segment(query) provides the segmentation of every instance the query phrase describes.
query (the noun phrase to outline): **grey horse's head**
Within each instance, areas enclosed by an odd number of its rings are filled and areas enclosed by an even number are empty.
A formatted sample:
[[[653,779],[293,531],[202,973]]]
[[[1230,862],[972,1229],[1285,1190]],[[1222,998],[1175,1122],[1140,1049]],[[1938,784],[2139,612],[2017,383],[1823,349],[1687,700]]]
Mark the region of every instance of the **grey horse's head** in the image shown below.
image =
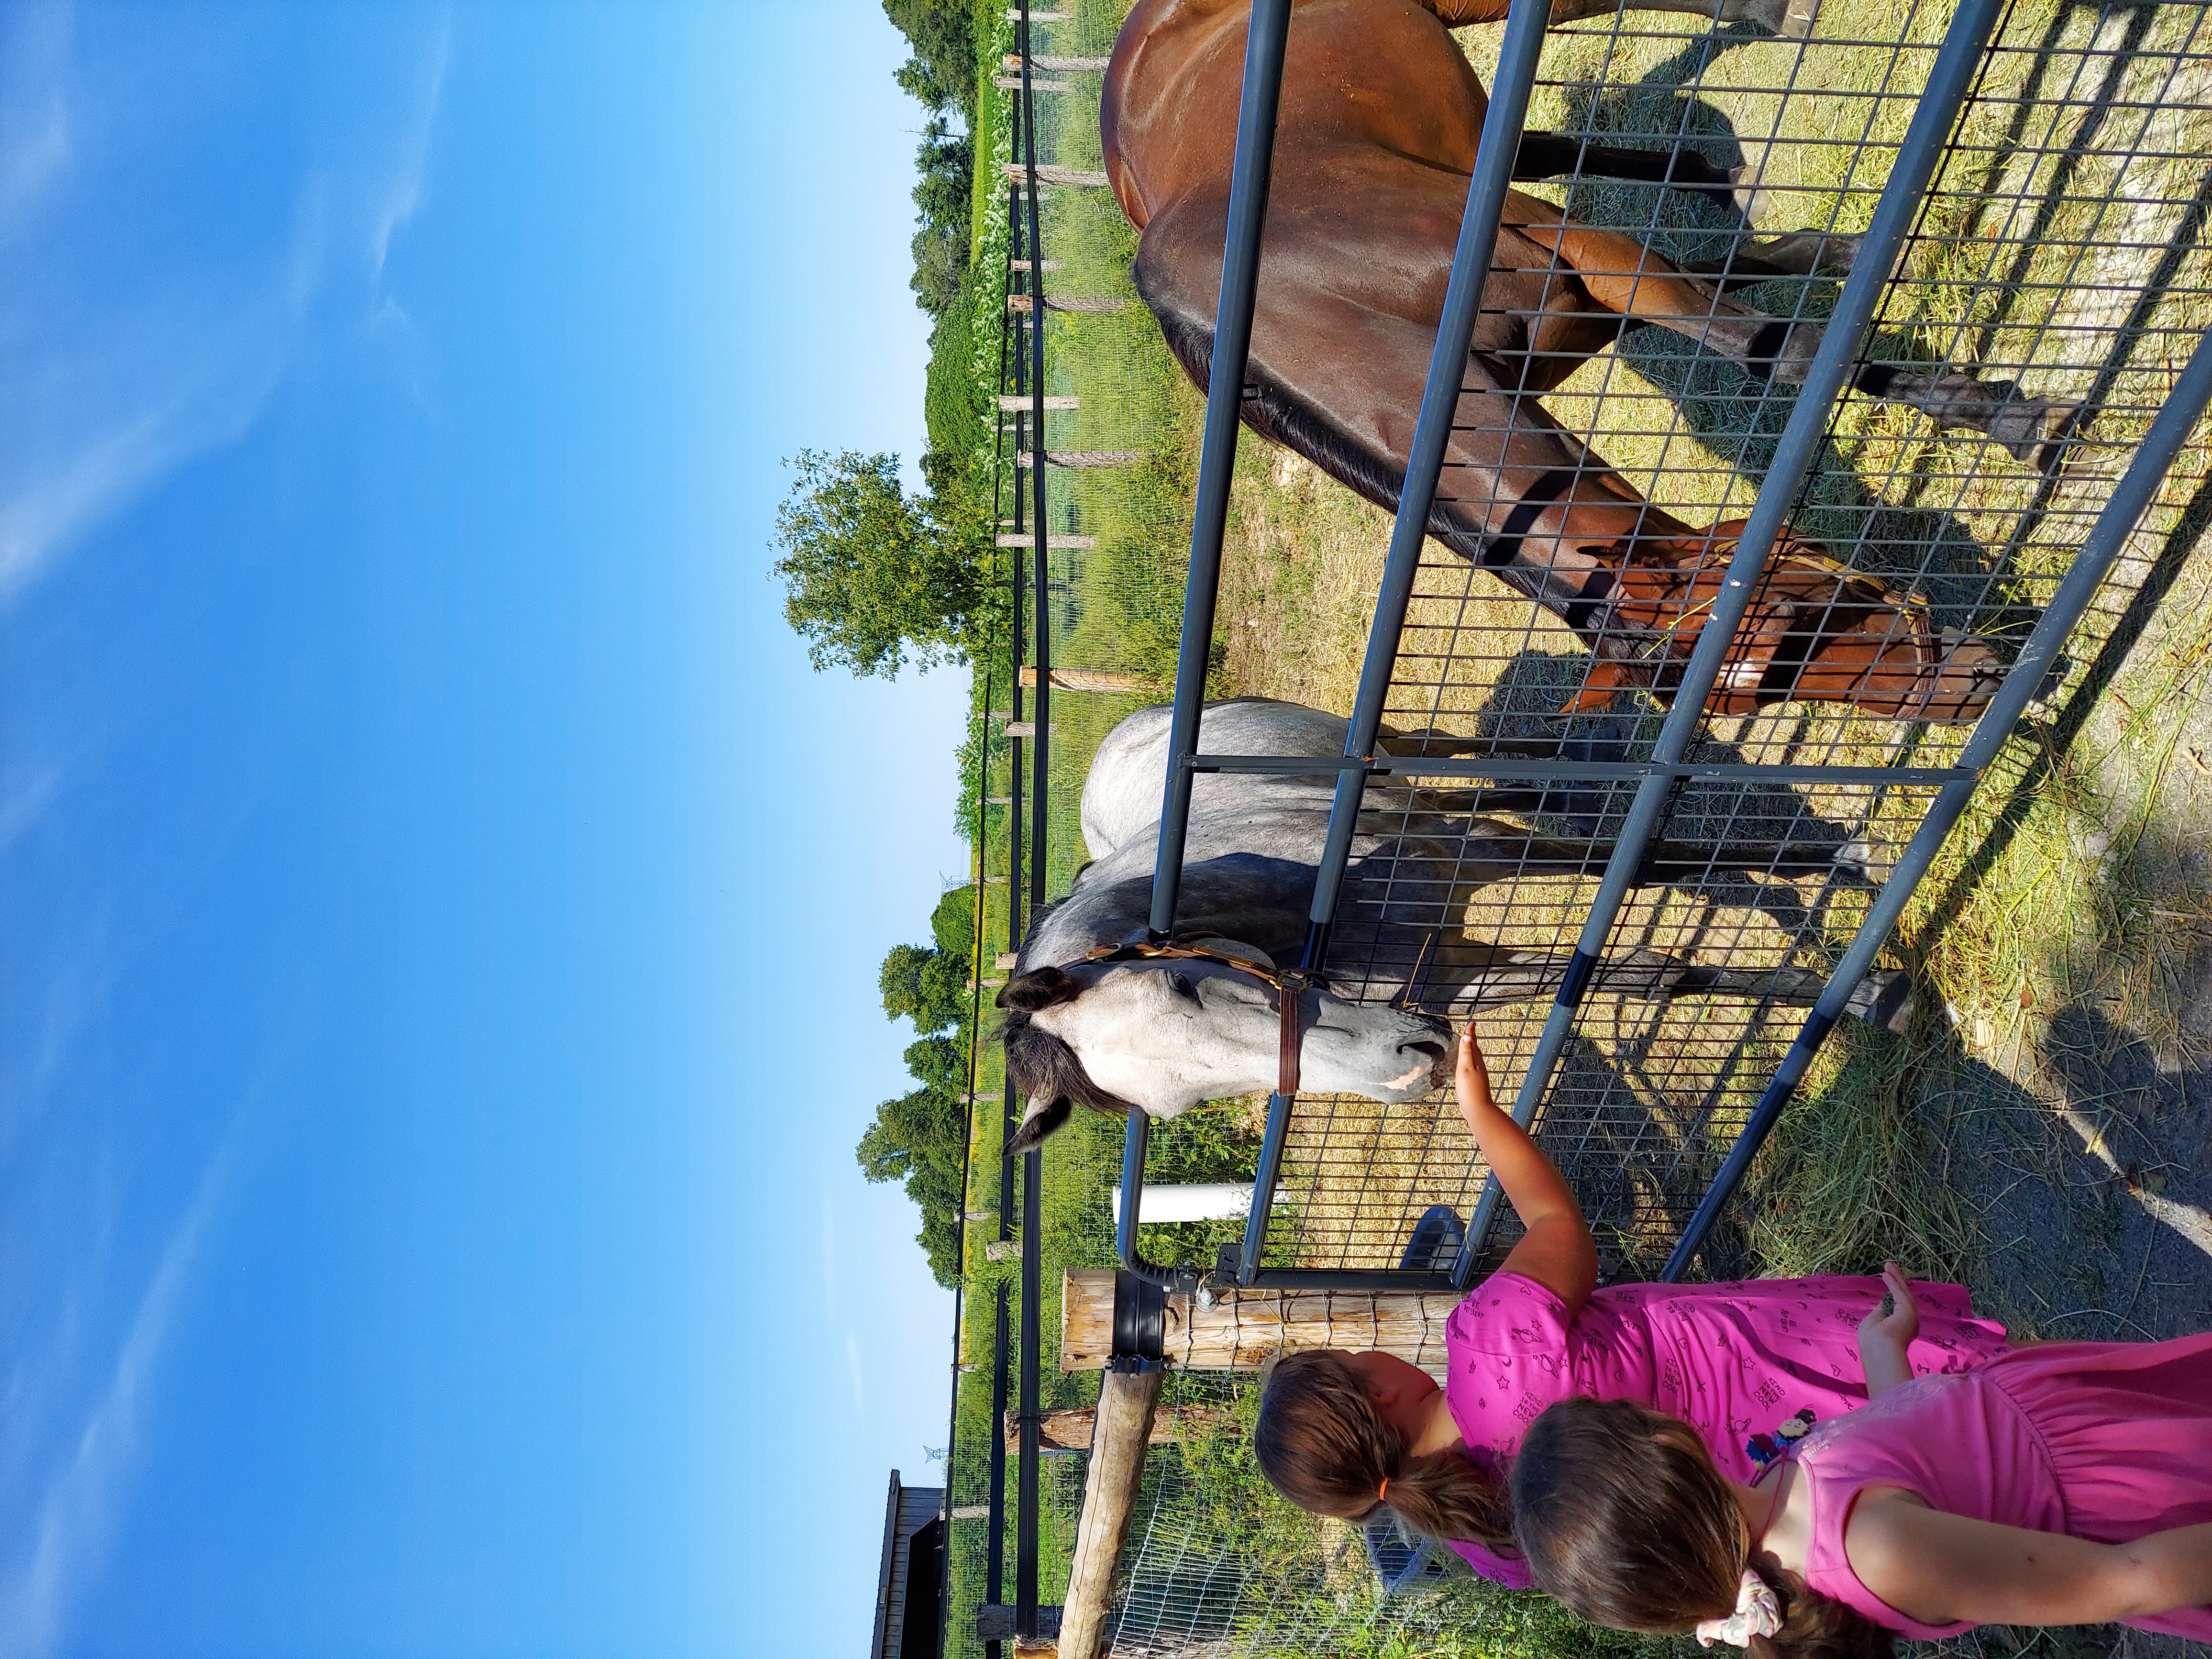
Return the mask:
[[[1010,1074],[1029,1099],[1027,1112],[1007,1146],[1009,1153],[1030,1151],[1067,1120],[1075,1104],[1167,1118],[1203,1101],[1271,1091],[1277,1085],[1280,1019],[1275,990],[1259,977],[1214,962],[1177,959],[1037,968],[1017,975],[1000,994],[998,1004],[1010,1012],[1001,1030]],[[1301,997],[1301,1087],[1316,1092],[1355,1094],[1389,1103],[1415,1099],[1445,1084],[1451,1073],[1451,1027],[1431,1015],[1347,1001],[1311,988]]]

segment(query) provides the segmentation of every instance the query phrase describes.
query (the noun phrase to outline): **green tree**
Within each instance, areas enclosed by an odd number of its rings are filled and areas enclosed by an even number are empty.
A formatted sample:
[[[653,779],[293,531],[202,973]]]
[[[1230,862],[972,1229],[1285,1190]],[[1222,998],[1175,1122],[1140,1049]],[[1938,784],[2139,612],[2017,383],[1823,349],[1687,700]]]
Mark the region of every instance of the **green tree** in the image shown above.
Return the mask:
[[[975,148],[969,136],[952,132],[944,114],[933,117],[917,153],[919,182],[912,193],[920,225],[911,244],[915,269],[909,283],[921,307],[933,318],[941,317],[960,301],[971,249],[970,212]]]
[[[922,1215],[922,1231],[918,1236],[937,1280],[950,1289],[957,1283],[961,1268],[956,1246],[964,1197],[963,1185],[967,1118],[963,1104],[937,1089],[927,1087],[878,1105],[876,1116],[856,1147],[856,1158],[866,1178],[872,1182],[901,1181]]]
[[[786,619],[805,640],[817,671],[840,665],[859,675],[895,677],[909,659],[922,666],[968,659],[970,643],[988,640],[989,585],[985,539],[959,498],[931,494],[908,497],[899,483],[896,455],[808,451],[787,464],[799,475],[778,513],[774,543],[785,555],[772,568],[786,585]]]
[[[931,915],[931,931],[938,951],[967,963],[972,960],[975,939],[976,890],[972,885],[962,885],[945,891]]]
[[[925,1085],[957,1101],[968,1092],[969,1053],[965,1041],[959,1037],[932,1034],[908,1046],[902,1054],[911,1076]]]
[[[969,957],[916,945],[899,945],[888,951],[879,971],[879,988],[887,1018],[910,1018],[917,1031],[927,1035],[963,1024],[970,1006],[968,981]]]
[[[898,74],[899,84],[933,109],[957,104],[963,112],[972,116],[975,94],[975,42],[972,0],[884,0],[884,13],[908,39],[914,58]]]

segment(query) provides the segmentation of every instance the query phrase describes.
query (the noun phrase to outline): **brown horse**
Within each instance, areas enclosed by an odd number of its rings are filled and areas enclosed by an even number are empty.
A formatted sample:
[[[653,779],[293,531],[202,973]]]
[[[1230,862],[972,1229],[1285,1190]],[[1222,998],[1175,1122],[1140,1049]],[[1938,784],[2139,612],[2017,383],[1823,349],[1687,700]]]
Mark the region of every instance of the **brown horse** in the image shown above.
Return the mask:
[[[1506,0],[1299,0],[1291,17],[1243,419],[1372,501],[1395,509],[1487,101],[1447,26],[1502,19]],[[1674,265],[1628,235],[1577,224],[1553,205],[1516,191],[1509,194],[1429,532],[1561,616],[1598,659],[1574,709],[1601,704],[1615,685],[1672,688],[1718,589],[1739,524],[1697,530],[1650,503],[1537,401],[1636,320],[1686,333],[1760,377],[1796,383],[1820,340],[1821,324],[1769,317],[1729,300],[1709,273]],[[1207,382],[1248,17],[1244,0],[1140,0],[1125,22],[1105,78],[1102,116],[1106,167],[1121,209],[1142,233],[1135,281],[1179,362],[1202,389]],[[1972,718],[2002,677],[2002,662],[1981,640],[1936,632],[1922,605],[1784,535],[1731,648],[1708,707],[1736,714],[1791,697],[1847,702],[1872,712],[1939,720]],[[2048,463],[2075,410],[1948,372],[1924,376],[1868,365],[1856,387],[1989,434],[2021,460]],[[1806,232],[1742,249],[1731,274],[1803,273],[1846,261],[1856,243]],[[1800,0],[1644,0],[1644,3],[1801,33],[1810,21]],[[1688,154],[1605,153],[1607,171],[1711,188],[1726,177]],[[1574,140],[1524,135],[1516,174],[1542,177],[1573,166]],[[1553,22],[1612,12],[1614,0],[1556,0]]]

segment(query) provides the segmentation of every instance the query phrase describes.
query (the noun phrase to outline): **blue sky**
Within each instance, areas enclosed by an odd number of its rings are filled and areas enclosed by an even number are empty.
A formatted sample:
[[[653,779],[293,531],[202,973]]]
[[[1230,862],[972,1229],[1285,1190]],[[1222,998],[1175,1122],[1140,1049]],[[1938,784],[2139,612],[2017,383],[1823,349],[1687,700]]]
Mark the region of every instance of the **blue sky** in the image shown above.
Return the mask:
[[[18,0],[0,11],[0,1655],[702,1655],[858,1648],[868,1629],[886,1472],[928,1480],[947,1407],[950,1299],[927,1280],[903,1194],[860,1182],[850,1151],[877,1101],[904,1086],[873,969],[966,866],[951,822],[961,685],[947,676],[864,684],[810,673],[765,575],[782,458],[805,446],[919,452],[926,328],[905,288],[916,111],[890,81],[904,50],[876,3],[76,6]]]

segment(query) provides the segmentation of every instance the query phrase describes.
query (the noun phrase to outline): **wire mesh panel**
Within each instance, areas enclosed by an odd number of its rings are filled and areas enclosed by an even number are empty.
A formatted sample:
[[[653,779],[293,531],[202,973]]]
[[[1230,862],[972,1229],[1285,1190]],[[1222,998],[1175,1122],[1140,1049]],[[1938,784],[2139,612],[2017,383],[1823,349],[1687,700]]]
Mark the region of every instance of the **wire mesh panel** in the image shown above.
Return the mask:
[[[1399,1539],[1269,1502],[1241,1434],[1220,1436],[1197,1435],[1152,1455],[1139,1497],[1136,1527],[1123,1553],[1111,1651],[1119,1659],[1172,1655],[1186,1659],[1237,1655],[1307,1655],[1423,1650],[1425,1638],[1449,1628],[1472,1645],[1520,1621],[1448,1555],[1415,1556]],[[1231,1407],[1245,1387],[1219,1374],[1175,1377],[1170,1409]]]
[[[1571,1179],[1605,1244],[1633,1273],[1662,1261],[1884,876],[2062,575],[2212,313],[2212,256],[2203,245],[2212,115],[2212,40],[2203,3],[2102,7],[2022,2],[2005,10],[1773,559],[1729,655],[1635,890],[1620,909],[1544,1102],[1538,1137]],[[1327,963],[1340,990],[1474,1016],[1502,1085],[1525,1068],[1658,735],[1665,702],[1719,585],[1826,313],[1918,100],[1948,7],[1830,4],[1808,41],[1687,32],[1634,12],[1552,36],[1529,123],[1564,132],[1585,173],[1632,170],[1605,152],[1686,147],[1730,185],[1696,191],[1580,179],[1510,198],[1483,315],[1419,567],[1383,710],[1401,754],[1453,757],[1437,775],[1371,780]],[[1448,1103],[1300,1097],[1291,1107],[1265,1267],[1391,1269],[1429,1205],[1469,1210],[1484,1176]],[[2122,562],[2076,637],[2078,665],[2130,605],[2147,568]],[[2186,453],[2154,512],[2170,520],[2204,479],[2202,449]],[[1910,988],[1879,974],[1860,993],[1863,1017],[1893,1019]],[[1485,760],[1566,762],[1554,777],[1470,778]],[[1494,31],[1464,37],[1479,66]]]

